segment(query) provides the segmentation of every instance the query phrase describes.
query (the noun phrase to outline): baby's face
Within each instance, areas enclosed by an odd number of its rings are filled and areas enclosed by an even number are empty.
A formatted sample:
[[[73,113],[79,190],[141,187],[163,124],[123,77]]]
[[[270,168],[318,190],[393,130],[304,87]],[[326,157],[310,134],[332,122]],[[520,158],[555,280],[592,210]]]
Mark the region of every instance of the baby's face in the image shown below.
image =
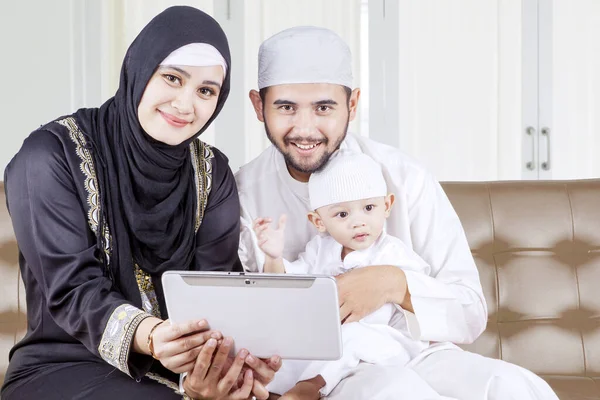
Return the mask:
[[[319,208],[317,212],[321,218],[326,231],[339,243],[348,249],[357,250],[361,250],[370,247],[383,231],[385,221],[390,212],[392,201],[389,194],[388,196],[353,201],[336,204]]]

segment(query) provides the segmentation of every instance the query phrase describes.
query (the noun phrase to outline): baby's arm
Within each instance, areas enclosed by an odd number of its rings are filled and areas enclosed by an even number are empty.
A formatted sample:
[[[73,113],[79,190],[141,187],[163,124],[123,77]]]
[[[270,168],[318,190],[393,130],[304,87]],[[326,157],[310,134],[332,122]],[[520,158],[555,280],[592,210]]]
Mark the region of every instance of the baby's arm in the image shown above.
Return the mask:
[[[277,229],[274,229],[271,225],[272,220],[269,218],[257,218],[254,222],[253,228],[258,240],[258,244],[260,248],[265,254],[265,262],[263,268],[263,272],[270,273],[285,273],[285,269],[282,256],[284,245],[284,236],[286,220],[286,215],[280,216]]]

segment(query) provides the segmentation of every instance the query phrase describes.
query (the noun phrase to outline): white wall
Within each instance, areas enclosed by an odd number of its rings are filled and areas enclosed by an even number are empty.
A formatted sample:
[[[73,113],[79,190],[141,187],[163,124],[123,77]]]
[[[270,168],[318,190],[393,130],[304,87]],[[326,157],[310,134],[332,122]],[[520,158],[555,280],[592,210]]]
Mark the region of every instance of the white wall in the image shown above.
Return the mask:
[[[24,138],[39,125],[84,106],[96,107],[113,95],[117,89],[122,60],[130,43],[150,19],[167,7],[176,4],[189,5],[203,10],[217,19],[228,35],[233,59],[232,88],[228,102],[216,122],[202,136],[202,140],[217,146],[227,154],[234,171],[257,155],[269,145],[261,123],[257,121],[248,98],[248,90],[256,88],[258,47],[263,40],[280,30],[296,25],[318,25],[328,27],[342,36],[350,44],[354,57],[355,84],[360,85],[360,0],[207,0],[52,0],[20,0],[2,3],[0,15],[0,43],[3,56],[19,62],[17,67],[14,63],[0,62],[0,70],[4,77],[17,77],[12,79],[5,79],[3,93],[11,93],[10,97],[5,97],[6,106],[0,108],[0,114],[8,124],[0,151],[0,166],[2,170],[20,146]],[[359,132],[358,119],[350,128]]]
[[[39,1],[33,0],[20,0],[18,1],[3,1],[0,14],[0,52],[2,59],[0,63],[2,102],[0,109],[0,118],[3,122],[0,151],[0,166],[3,178],[4,168],[20,147],[25,137],[32,131],[48,121],[61,115],[71,113],[77,105],[76,99],[81,98],[80,85],[76,78],[76,50],[74,46],[74,28],[75,12],[72,2],[68,0]]]

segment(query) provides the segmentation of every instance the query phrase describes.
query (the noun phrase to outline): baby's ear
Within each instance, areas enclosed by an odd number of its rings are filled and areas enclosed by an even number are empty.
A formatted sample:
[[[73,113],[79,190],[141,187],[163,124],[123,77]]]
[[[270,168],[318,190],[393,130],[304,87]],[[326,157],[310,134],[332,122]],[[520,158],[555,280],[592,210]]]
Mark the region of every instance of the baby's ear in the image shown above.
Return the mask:
[[[389,217],[392,208],[395,201],[395,196],[393,193],[389,193],[385,198],[385,216],[386,218]]]
[[[326,230],[325,225],[324,227],[323,221],[317,212],[313,211],[310,211],[307,216],[309,220],[315,227],[319,232],[324,233]]]

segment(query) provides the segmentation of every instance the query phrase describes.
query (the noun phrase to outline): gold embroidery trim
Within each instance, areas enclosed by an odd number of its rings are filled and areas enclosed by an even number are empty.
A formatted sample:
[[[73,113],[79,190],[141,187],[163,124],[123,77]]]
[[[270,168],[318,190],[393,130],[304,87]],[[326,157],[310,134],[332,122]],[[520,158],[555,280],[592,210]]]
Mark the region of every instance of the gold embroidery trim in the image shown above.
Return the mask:
[[[136,281],[140,292],[144,311],[158,318],[161,318],[160,308],[153,283],[151,275],[142,270],[137,263],[134,263]]]
[[[208,200],[208,197],[212,188],[212,174],[213,170],[212,165],[212,160],[214,157],[214,153],[209,145],[198,140],[199,150],[199,160],[198,158],[199,168],[198,179],[202,184],[197,186],[203,191],[198,190],[197,200],[199,205],[199,217],[197,221],[198,228],[199,227],[203,219]]]
[[[67,128],[71,139],[76,145],[76,152],[81,160],[80,168],[85,176],[85,180],[84,184],[88,195],[87,201],[89,206],[88,213],[88,221],[91,228],[96,234],[98,230],[99,212],[100,208],[99,201],[99,189],[92,155],[86,147],[87,141],[72,117],[68,117],[57,122]]]
[[[87,200],[88,206],[88,223],[92,231],[97,235],[100,215],[100,191],[96,174],[93,157],[87,147],[87,142],[83,134],[76,123],[74,117],[68,117],[56,122],[68,129],[70,138],[76,144],[76,153],[81,160],[80,168],[85,177],[84,184],[85,189],[88,194]],[[110,265],[111,241],[111,237],[109,228],[107,222],[104,226],[103,233],[105,241],[105,246],[104,251],[107,257],[107,261]]]
[[[166,378],[165,378],[158,374],[149,372],[145,376],[157,382],[166,386],[171,389],[177,394],[178,394],[182,395],[182,399],[185,400],[194,400],[192,399],[186,395],[179,392],[179,388],[178,384],[177,384]]]
[[[151,315],[129,304],[123,304],[115,309],[109,318],[103,333],[98,349],[100,356],[108,363],[130,376],[128,361],[132,343],[136,329],[143,320]]]

